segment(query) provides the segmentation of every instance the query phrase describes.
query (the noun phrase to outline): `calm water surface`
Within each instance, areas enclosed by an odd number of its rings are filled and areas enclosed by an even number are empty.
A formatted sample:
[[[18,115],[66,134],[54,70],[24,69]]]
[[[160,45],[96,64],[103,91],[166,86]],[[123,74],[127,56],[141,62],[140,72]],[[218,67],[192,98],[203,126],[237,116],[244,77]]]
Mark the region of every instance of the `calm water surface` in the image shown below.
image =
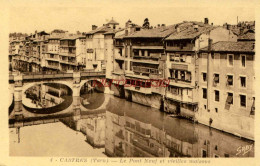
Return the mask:
[[[14,103],[14,107],[9,116],[10,148],[10,156],[55,156],[102,157],[106,156],[129,157],[254,157],[254,141],[244,140],[232,135],[183,119],[174,118],[158,110],[134,103],[113,96],[95,92],[89,92],[86,94],[82,94],[81,97],[74,97],[71,105],[66,107],[61,103],[68,98],[60,95],[50,102],[55,104],[55,110],[58,107],[63,109],[58,112],[51,112],[51,108],[53,104],[49,104],[48,113],[38,108],[31,108],[37,111],[26,110],[26,105],[22,103]],[[54,90],[51,95],[56,95]],[[19,107],[22,111],[16,111]],[[46,94],[49,91],[45,89]],[[31,105],[27,104],[28,108]],[[58,102],[62,104],[56,104]]]

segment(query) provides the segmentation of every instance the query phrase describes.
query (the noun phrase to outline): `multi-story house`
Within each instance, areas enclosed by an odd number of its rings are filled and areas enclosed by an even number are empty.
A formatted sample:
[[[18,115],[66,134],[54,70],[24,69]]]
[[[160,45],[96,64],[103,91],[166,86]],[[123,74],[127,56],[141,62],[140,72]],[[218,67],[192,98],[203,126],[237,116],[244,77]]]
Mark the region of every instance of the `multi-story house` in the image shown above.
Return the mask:
[[[254,42],[238,42],[220,41],[200,50],[201,51],[198,62],[199,68],[199,78],[198,76],[199,93],[198,98],[200,102],[198,111],[195,118],[201,123],[212,126],[212,127],[229,132],[242,137],[253,139],[254,137],[254,121],[255,99],[254,85],[255,79],[255,71],[254,69],[255,61]]]
[[[198,108],[198,103],[199,101],[197,95],[198,86],[198,82],[197,77],[201,74],[197,72],[199,66],[196,61],[198,55],[199,49],[204,47],[208,45],[208,39],[209,37],[215,41],[236,41],[238,37],[229,30],[222,27],[215,27],[208,24],[208,20],[209,19],[205,18],[205,22],[184,22],[176,25],[176,31],[165,39],[165,50],[167,57],[166,66],[167,64],[166,74],[166,78],[169,79],[169,85],[165,92],[165,111],[174,113],[190,118],[195,119],[195,113]],[[202,75],[206,75],[203,72]]]
[[[86,38],[85,36],[81,36],[81,35],[77,37],[76,40],[76,58],[78,69],[82,69],[86,68],[86,52],[87,54],[86,45]]]
[[[108,79],[112,79],[112,73],[113,69],[114,57],[113,59],[116,49],[115,51],[114,44],[114,37],[120,35],[125,34],[124,29],[120,29],[116,30],[112,29],[111,30],[105,33],[104,34],[104,56],[106,67],[106,78]]]
[[[11,40],[9,44],[9,61],[12,67],[11,66],[12,70],[19,70],[20,66],[20,61],[19,63],[20,58],[19,53],[20,45],[20,41],[18,40]]]
[[[45,70],[48,71],[53,71],[60,70],[60,59],[59,55],[60,39],[59,37],[51,37],[48,39],[47,50],[47,51],[45,55]]]
[[[62,71],[75,70],[77,66],[76,57],[76,37],[72,36],[68,37],[65,37],[61,39],[60,40],[60,48],[59,52],[60,62],[60,70]]]
[[[104,54],[105,53],[104,48],[105,44],[103,43],[105,42],[104,33],[109,31],[113,29],[114,30],[118,29],[118,23],[112,19],[112,20],[100,27],[98,27],[94,25],[92,25],[92,31],[86,33],[86,45],[87,53],[86,68],[89,69],[93,69],[97,71],[100,71],[106,68],[106,66],[105,62],[106,58]]]
[[[38,72],[42,71],[41,61],[43,56],[42,50],[43,50],[42,48],[46,41],[50,35],[44,31],[39,32],[35,31],[35,34],[31,36],[31,49],[29,62],[31,66],[32,72]]]
[[[156,28],[152,29],[137,31],[135,33],[129,34],[129,31],[126,30],[125,38],[123,36],[124,46],[124,66],[126,82],[125,89],[125,97],[130,100],[144,105],[151,106],[157,108],[161,108],[162,99],[161,95],[164,91],[164,87],[159,85],[161,83],[159,80],[163,79],[164,66],[165,62],[163,58],[164,52],[164,48],[162,40],[166,37],[173,33],[175,29],[173,25],[171,26],[167,26],[163,25],[163,26]]]
[[[112,84],[111,85],[111,90],[114,94],[116,96],[124,98],[125,96],[124,90],[125,78],[124,76],[125,72],[125,55],[124,42],[123,38],[127,35],[135,33],[136,31],[140,31],[141,29],[141,27],[131,22],[133,21],[129,20],[128,20],[125,25],[125,29],[114,34],[113,50],[112,59],[111,57],[112,64],[110,70],[109,78],[112,78],[113,80]],[[107,69],[109,65],[110,64],[107,64]],[[106,72],[109,73],[109,71]]]

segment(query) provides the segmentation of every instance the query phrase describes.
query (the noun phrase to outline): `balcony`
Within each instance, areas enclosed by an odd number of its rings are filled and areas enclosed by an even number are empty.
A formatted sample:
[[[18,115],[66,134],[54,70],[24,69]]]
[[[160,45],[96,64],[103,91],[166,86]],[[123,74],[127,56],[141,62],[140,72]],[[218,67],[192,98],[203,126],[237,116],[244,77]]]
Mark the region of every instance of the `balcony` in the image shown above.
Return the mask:
[[[178,70],[193,71],[195,70],[195,65],[194,64],[190,64],[186,62],[172,62],[171,65],[171,69]]]
[[[180,47],[176,46],[166,46],[166,51],[194,51],[194,49],[193,45],[189,45],[187,46],[178,46]]]
[[[155,155],[153,156],[159,157],[160,155],[159,151],[153,148],[151,148],[147,145],[145,145],[142,143],[138,142],[138,140],[133,140],[133,145],[134,145],[139,148],[149,153],[150,154]]]
[[[151,75],[149,74],[158,75],[159,72],[158,69],[146,67],[137,66],[133,66],[133,72],[139,73],[143,73],[147,74]]]
[[[127,86],[126,84],[124,88],[127,90],[133,91],[145,94],[151,94],[152,93],[152,89],[151,88],[147,88],[138,86],[132,85],[127,84]]]
[[[45,66],[48,68],[57,69],[58,70],[59,69],[59,65],[49,65],[49,64]]]
[[[154,64],[159,65],[159,61],[157,60],[151,59],[149,56],[148,58],[144,57],[143,59],[137,59],[135,58],[131,61],[134,62],[141,63]]]
[[[124,47],[123,42],[119,42],[121,43],[116,42],[115,45],[115,47]]]
[[[60,60],[60,63],[71,65],[77,65],[77,64],[76,60]]]
[[[45,60],[50,61],[55,61],[59,62],[60,61],[59,57],[55,57],[51,58],[52,57],[46,57]]]
[[[169,84],[172,85],[177,86],[178,87],[189,88],[193,88],[195,87],[191,84],[191,80],[180,79],[176,78],[168,77],[169,81],[170,79]]]
[[[160,58],[161,54],[162,53],[150,53],[149,52],[150,56],[146,56],[134,55],[133,59],[134,57],[134,59],[149,60],[155,60],[156,61]]]
[[[163,46],[158,45],[160,44],[154,43],[136,43],[131,47],[134,49],[150,49],[163,50]]]
[[[192,96],[182,95],[175,94],[171,92],[167,91],[166,92],[166,97],[177,101],[183,103],[196,103],[193,98]]]
[[[59,55],[72,57],[76,57],[76,53],[74,52],[60,52]]]

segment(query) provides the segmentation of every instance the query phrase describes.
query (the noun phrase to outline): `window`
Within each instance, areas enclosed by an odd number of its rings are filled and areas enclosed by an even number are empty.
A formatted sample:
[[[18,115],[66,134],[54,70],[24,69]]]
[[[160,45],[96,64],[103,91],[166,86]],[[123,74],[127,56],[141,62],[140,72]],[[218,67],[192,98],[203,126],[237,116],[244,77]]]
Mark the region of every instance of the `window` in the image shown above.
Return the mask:
[[[204,107],[205,111],[207,108],[207,106],[205,104]]]
[[[240,77],[241,87],[246,87],[246,77]]]
[[[183,53],[180,57],[180,61],[183,62],[187,61],[186,60],[186,55],[183,55]]]
[[[215,90],[215,101],[218,101],[219,103],[219,91]]]
[[[246,56],[245,55],[241,55],[241,65],[242,67],[246,67]]]
[[[186,81],[191,81],[191,72],[186,72]]]
[[[226,102],[230,105],[233,104],[233,93],[228,93],[227,100]]]
[[[128,70],[128,61],[125,61],[125,70]]]
[[[203,158],[207,157],[207,152],[204,150],[202,150],[202,157],[205,157]]]
[[[215,108],[215,112],[218,113],[218,108]]]
[[[229,157],[229,154],[226,154],[225,152],[224,157]]]
[[[219,156],[218,155],[214,155],[215,158],[219,158]]]
[[[233,66],[233,62],[234,58],[233,54],[226,55],[228,56],[228,65],[229,67]]]
[[[179,62],[180,60],[180,55],[179,54],[175,54],[175,56],[174,61]]]
[[[183,71],[181,71],[181,80],[185,80],[185,72]]]
[[[233,84],[233,76],[232,75],[228,75],[227,78],[227,84],[228,86],[232,86]]]
[[[202,73],[204,83],[206,80],[207,82],[207,73]]]
[[[203,98],[206,99],[207,99],[207,89],[205,88],[203,88]]]
[[[219,82],[219,74],[214,74],[214,84],[218,84]]]
[[[240,106],[242,107],[246,107],[246,96],[244,95],[240,95]]]
[[[168,55],[170,56],[170,61],[174,61],[175,55],[173,54]]]

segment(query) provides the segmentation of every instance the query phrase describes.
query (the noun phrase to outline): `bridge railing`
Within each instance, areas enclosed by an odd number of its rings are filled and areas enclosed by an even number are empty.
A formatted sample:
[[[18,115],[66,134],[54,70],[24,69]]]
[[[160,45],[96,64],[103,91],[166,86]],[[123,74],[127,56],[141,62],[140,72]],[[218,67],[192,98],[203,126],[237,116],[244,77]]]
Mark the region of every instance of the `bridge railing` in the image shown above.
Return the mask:
[[[71,78],[73,77],[73,73],[57,72],[53,73],[41,72],[39,73],[22,73],[23,76],[22,76],[24,80],[33,79],[45,79],[62,78]],[[105,70],[97,72],[93,71],[80,71],[80,73],[81,77],[86,76],[105,76]],[[14,75],[9,75],[9,80],[14,80]]]
[[[88,71],[83,71],[82,73],[81,71],[81,76],[100,76],[105,75],[105,71],[98,72]]]
[[[73,77],[73,73],[65,73],[61,74],[35,74],[27,75],[23,75],[23,79],[37,79],[52,78],[68,78]]]

